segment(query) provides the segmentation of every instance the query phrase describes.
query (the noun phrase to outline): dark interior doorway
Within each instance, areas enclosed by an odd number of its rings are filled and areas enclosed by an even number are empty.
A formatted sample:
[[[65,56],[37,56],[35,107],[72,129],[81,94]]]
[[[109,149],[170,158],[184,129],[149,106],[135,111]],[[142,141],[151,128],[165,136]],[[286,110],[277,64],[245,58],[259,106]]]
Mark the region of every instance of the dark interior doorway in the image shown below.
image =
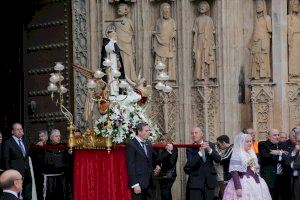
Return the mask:
[[[1,13],[2,29],[2,60],[2,67],[0,67],[0,71],[1,77],[0,81],[1,101],[2,102],[0,116],[0,130],[2,134],[6,137],[10,135],[11,125],[14,122],[18,121],[22,123],[23,121],[23,67],[22,63],[23,51],[23,41],[22,37],[23,31],[23,24],[27,22],[30,15],[30,10],[26,4],[27,1],[20,1],[17,3],[14,1],[3,1],[2,4],[3,4]]]

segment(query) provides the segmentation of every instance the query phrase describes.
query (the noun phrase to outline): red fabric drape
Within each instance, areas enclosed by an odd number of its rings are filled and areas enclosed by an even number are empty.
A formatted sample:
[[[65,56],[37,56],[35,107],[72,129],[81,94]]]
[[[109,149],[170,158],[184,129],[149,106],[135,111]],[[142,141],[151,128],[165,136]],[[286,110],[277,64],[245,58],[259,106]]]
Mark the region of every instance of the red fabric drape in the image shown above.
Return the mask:
[[[125,155],[126,145],[117,145],[109,154],[107,150],[74,150],[74,184],[73,188],[74,200],[131,200],[131,193],[128,187],[128,178],[126,166],[126,162]],[[174,144],[174,147],[180,148],[191,147],[197,147],[202,146],[195,144]],[[159,144],[154,144],[153,147],[157,149],[165,148],[165,145]]]
[[[117,148],[110,151],[110,153],[106,150],[74,150],[74,190],[73,192],[74,196],[73,200],[127,200],[131,199],[131,195],[130,190],[128,187],[128,178],[126,166],[125,153],[125,148]]]

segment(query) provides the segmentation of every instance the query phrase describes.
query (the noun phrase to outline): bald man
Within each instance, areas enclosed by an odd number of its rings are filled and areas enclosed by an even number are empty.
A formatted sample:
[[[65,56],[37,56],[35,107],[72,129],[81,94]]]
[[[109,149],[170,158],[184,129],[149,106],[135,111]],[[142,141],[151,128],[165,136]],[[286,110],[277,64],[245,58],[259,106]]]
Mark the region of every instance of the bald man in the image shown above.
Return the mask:
[[[201,148],[187,148],[186,151],[187,158],[187,162],[184,168],[185,173],[189,176],[187,184],[187,200],[212,200],[214,197],[214,190],[218,184],[217,179],[217,174],[213,162],[219,163],[221,159],[220,155],[219,155],[215,149],[215,145],[209,141],[205,141],[203,137],[203,133],[199,127],[193,127],[191,134],[194,144],[201,144]]]
[[[291,194],[290,190],[291,190],[290,180],[291,176],[288,172],[289,167],[286,163],[287,156],[288,152],[284,150],[284,146],[279,141],[279,131],[276,129],[271,129],[268,134],[269,139],[266,141],[259,142],[259,153],[260,163],[261,167],[260,170],[261,177],[265,179],[271,194],[273,200],[282,199],[291,199]]]
[[[25,200],[31,200],[32,198],[32,179],[29,164],[29,156],[28,152],[29,148],[29,143],[28,139],[24,136],[24,132],[21,124],[19,123],[14,123],[12,126],[12,137],[11,137],[5,141],[3,145],[2,152],[4,168],[5,170],[12,169],[19,171],[24,178],[23,189],[22,195],[24,199]]]
[[[3,193],[0,198],[0,200],[19,200],[18,195],[22,190],[23,182],[23,178],[21,174],[16,170],[7,170],[3,172],[0,177],[0,187],[3,188]]]

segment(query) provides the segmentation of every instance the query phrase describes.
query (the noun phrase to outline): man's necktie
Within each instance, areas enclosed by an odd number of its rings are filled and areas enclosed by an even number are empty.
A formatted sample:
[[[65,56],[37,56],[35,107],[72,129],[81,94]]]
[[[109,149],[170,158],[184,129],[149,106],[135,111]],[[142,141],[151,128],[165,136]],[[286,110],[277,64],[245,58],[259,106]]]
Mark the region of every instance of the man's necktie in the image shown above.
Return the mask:
[[[147,153],[146,142],[141,142],[143,148],[146,155],[147,156],[148,156]]]
[[[282,164],[278,163],[276,169],[277,167],[276,172],[276,174],[280,175],[281,173],[282,175],[282,170],[283,170],[281,165]],[[278,144],[276,144],[277,151],[279,149]],[[282,159],[280,154],[279,159],[279,161]]]
[[[17,141],[19,142],[19,146],[24,157],[25,157],[26,153],[23,145],[22,144],[22,140],[20,139]]]
[[[279,162],[277,165],[277,174],[280,174],[278,175],[282,174],[282,169],[283,171],[281,164]]]
[[[203,161],[206,162],[206,157],[205,150],[203,148],[201,151]]]

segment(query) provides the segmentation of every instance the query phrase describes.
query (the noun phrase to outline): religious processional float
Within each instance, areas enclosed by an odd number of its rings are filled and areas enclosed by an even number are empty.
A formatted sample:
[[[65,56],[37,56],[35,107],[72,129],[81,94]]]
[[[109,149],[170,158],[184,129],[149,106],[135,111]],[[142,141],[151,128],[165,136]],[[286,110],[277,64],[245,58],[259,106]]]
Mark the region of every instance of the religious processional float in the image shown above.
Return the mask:
[[[83,134],[75,137],[74,134],[75,128],[73,115],[64,105],[64,94],[68,91],[63,84],[64,77],[62,75],[64,67],[61,63],[57,62],[54,68],[55,73],[50,74],[48,90],[51,94],[52,100],[56,100],[56,104],[59,105],[61,111],[69,122],[68,131],[69,129],[69,141],[70,153],[73,148],[84,149],[107,149],[109,152],[115,144],[123,144],[130,140],[135,134],[136,125],[141,122],[146,122],[151,128],[149,140],[154,141],[161,135],[158,127],[150,119],[146,113],[147,106],[151,104],[152,89],[152,85],[146,85],[145,79],[141,78],[137,84],[131,82],[125,79],[119,79],[121,73],[115,65],[110,59],[106,58],[103,64],[106,68],[105,73],[99,69],[94,72],[84,67],[77,65],[73,65],[74,70],[83,72],[88,79],[86,84],[88,93],[86,97],[85,110],[83,114],[86,119],[92,119],[94,115],[98,116],[94,123],[93,129],[87,128]],[[154,67],[160,72],[158,76],[160,80],[155,86],[155,89],[165,94],[171,93],[172,88],[165,83],[169,78],[167,74],[163,71],[166,67],[161,61]]]

